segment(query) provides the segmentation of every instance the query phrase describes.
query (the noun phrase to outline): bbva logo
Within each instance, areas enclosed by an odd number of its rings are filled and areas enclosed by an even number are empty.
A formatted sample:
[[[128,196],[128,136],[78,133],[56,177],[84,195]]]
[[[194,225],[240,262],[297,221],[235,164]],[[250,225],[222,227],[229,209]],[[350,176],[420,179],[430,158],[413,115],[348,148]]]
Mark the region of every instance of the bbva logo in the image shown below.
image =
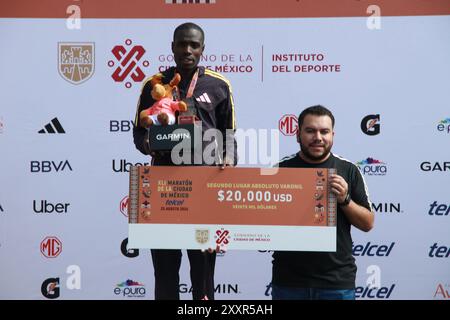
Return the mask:
[[[54,172],[73,171],[72,167],[68,160],[63,160],[59,161],[31,161],[30,164],[30,171],[33,173],[47,173]]]

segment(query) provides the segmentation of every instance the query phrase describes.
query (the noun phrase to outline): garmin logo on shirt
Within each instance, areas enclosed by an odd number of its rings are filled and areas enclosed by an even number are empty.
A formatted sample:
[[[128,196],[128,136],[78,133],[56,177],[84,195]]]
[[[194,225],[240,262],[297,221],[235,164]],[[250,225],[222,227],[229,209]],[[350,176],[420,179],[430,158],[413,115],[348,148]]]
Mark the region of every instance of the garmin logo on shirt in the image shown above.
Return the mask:
[[[191,137],[190,133],[172,133],[168,134],[158,134],[156,135],[156,139],[159,141],[167,140],[174,141],[178,141],[186,139],[191,139]]]

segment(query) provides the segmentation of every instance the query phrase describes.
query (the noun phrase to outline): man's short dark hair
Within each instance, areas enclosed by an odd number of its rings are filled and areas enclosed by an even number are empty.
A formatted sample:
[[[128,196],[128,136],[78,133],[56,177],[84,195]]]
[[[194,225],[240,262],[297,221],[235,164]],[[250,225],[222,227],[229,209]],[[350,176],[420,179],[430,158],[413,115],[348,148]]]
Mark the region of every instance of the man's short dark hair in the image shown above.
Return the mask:
[[[204,43],[205,36],[202,28],[196,24],[191,22],[187,22],[180,25],[174,30],[173,37],[173,41],[175,41],[177,34],[178,33],[182,31],[193,29],[197,30],[201,33],[202,37],[202,43]]]
[[[330,117],[332,122],[332,128],[334,128],[335,120],[333,115],[331,111],[325,107],[321,105],[317,105],[306,108],[300,114],[298,118],[298,129],[300,130],[301,127],[304,121],[304,119],[307,115],[326,116]]]

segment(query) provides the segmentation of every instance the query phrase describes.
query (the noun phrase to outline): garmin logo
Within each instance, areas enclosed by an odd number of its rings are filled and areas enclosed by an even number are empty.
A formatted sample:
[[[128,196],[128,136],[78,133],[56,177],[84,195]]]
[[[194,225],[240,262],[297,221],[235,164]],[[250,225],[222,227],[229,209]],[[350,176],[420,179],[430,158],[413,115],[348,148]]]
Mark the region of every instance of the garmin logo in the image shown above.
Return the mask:
[[[427,171],[425,172],[434,171],[450,171],[450,162],[429,162],[425,161],[420,164],[420,167],[422,171]]]
[[[240,294],[239,286],[237,283],[233,284],[229,283],[218,283],[214,288],[214,293],[221,294]],[[179,286],[179,292],[183,294],[184,293],[192,293],[193,288],[189,285],[182,282]]]
[[[372,208],[374,212],[379,213],[403,213],[403,210],[401,210],[401,206],[400,203],[382,202],[378,203],[372,203]]]
[[[191,137],[190,133],[172,133],[168,134],[158,134],[156,135],[156,139],[159,141],[167,140],[174,141],[178,141],[186,139],[191,139]]]

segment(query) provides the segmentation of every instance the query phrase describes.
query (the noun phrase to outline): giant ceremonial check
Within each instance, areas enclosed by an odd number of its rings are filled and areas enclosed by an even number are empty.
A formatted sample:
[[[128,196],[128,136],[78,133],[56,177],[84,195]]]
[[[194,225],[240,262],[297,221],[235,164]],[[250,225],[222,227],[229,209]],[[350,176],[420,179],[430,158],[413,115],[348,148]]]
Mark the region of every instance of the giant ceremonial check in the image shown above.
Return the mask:
[[[277,173],[272,175],[262,175],[259,168],[227,168],[223,170],[217,167],[155,166],[135,166],[130,169],[130,192],[128,208],[129,218],[129,248],[178,249],[202,249],[224,247],[228,249],[320,251],[336,251],[336,199],[333,193],[329,192],[328,179],[334,169],[279,168]]]

